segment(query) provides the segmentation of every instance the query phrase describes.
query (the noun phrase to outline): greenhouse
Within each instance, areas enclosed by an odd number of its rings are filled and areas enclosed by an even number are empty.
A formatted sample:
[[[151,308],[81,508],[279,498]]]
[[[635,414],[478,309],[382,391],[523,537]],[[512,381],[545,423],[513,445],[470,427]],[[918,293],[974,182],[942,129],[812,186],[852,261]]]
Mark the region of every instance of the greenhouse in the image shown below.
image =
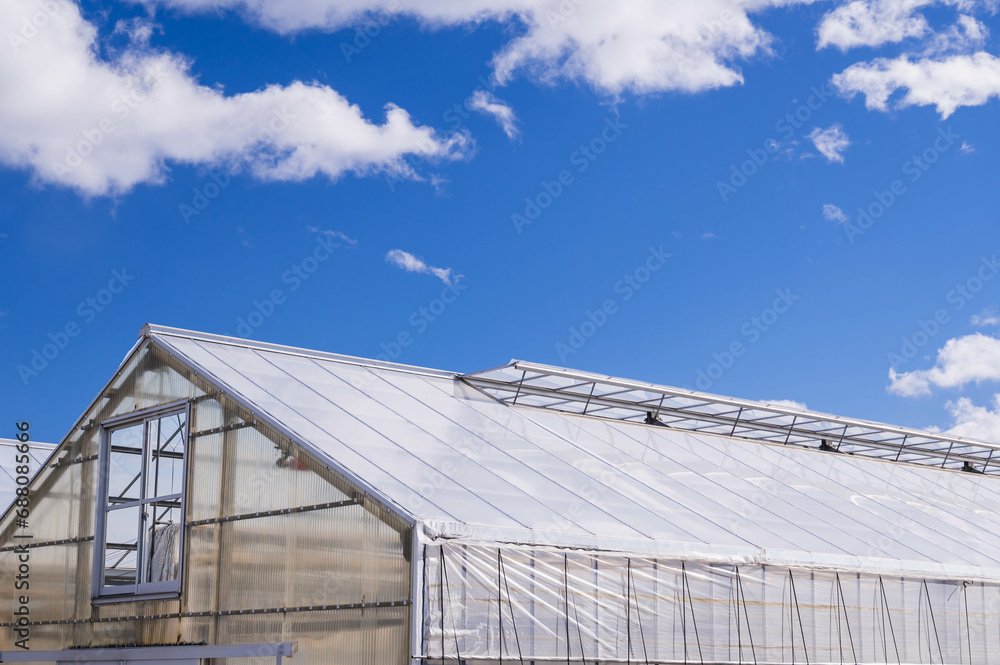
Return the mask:
[[[1000,463],[995,444],[526,362],[468,374],[419,368],[148,325],[136,345],[30,483],[28,520],[9,508],[0,522],[0,653],[3,662],[102,663],[342,663],[346,665],[533,663],[955,664],[1000,663]],[[30,591],[15,591],[24,564],[30,568]]]

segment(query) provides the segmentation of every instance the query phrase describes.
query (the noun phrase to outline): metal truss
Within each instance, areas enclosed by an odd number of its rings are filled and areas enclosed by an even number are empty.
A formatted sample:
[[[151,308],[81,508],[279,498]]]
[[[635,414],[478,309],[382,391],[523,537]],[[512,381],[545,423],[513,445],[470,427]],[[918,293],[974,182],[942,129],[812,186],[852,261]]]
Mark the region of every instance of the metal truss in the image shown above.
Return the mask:
[[[683,389],[617,378],[522,361],[512,361],[509,365],[459,376],[464,382],[507,404],[665,427],[688,431],[754,440],[762,442],[818,449],[825,451],[990,475],[1000,475],[1000,445],[965,438],[803,410],[760,402],[725,397]]]

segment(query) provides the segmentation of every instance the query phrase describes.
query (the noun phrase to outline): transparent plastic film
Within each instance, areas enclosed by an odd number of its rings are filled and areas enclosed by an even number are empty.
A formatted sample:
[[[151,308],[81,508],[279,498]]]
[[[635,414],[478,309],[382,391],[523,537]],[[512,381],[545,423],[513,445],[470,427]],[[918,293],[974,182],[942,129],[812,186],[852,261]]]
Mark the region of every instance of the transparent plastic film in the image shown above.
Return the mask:
[[[1000,661],[1000,586],[956,580],[901,578],[851,572],[668,560],[575,550],[486,546],[452,543],[426,545],[423,560],[424,598],[422,655],[427,660],[600,663],[911,663],[973,665]]]

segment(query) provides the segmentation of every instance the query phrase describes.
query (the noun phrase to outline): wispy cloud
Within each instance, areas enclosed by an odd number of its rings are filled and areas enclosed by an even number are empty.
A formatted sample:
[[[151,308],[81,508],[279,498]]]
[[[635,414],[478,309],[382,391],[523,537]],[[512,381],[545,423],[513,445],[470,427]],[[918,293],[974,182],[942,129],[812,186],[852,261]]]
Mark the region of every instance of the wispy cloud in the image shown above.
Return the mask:
[[[237,235],[240,237],[242,246],[248,249],[254,249],[254,246],[250,240],[246,235],[246,231],[245,227],[241,226],[237,226],[236,229]]]
[[[324,229],[314,226],[307,226],[306,228],[309,232],[327,236],[342,242],[349,248],[353,248],[357,245],[358,241],[349,237],[340,231]]]
[[[713,232],[705,232],[700,236],[702,240],[703,239],[710,240],[715,239],[719,239],[719,236]]]
[[[509,139],[514,140],[518,139],[520,135],[520,130],[517,125],[517,118],[512,108],[489,91],[482,89],[477,89],[473,95],[469,103],[470,108],[493,117],[498,122]]]
[[[825,219],[840,224],[848,223],[848,219],[846,215],[840,207],[832,204],[823,204],[822,213]]]
[[[451,284],[454,278],[461,276],[453,276],[453,270],[450,268],[440,268],[428,265],[424,261],[405,251],[398,249],[393,249],[388,252],[385,257],[387,262],[408,272],[420,273],[425,274],[432,275],[440,279],[446,284]]]
[[[960,147],[960,151],[964,154],[972,154],[975,150],[974,146],[964,141],[963,141]]]
[[[843,154],[851,144],[848,135],[843,131],[843,127],[839,124],[835,124],[826,129],[815,128],[807,137],[813,142],[817,150],[830,162],[844,163],[844,159]]]
[[[998,315],[996,307],[991,306],[986,308],[981,312],[972,316],[970,322],[973,326],[982,327],[1000,326],[1000,315]]]

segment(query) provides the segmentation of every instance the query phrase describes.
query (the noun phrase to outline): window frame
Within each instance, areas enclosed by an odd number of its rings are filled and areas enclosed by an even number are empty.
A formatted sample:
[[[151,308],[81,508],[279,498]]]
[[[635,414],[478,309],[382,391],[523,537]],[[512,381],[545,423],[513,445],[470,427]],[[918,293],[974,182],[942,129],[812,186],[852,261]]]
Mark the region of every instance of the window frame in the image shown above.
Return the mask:
[[[114,417],[101,422],[97,494],[93,551],[92,594],[93,601],[129,601],[137,599],[179,597],[182,588],[184,568],[187,492],[190,452],[191,400],[181,400],[174,402]],[[184,415],[184,425],[181,432],[184,451],[180,498],[180,528],[178,536],[178,571],[176,580],[144,583],[140,581],[143,570],[143,537],[144,527],[137,524],[136,562],[135,583],[123,585],[104,585],[106,560],[108,498],[111,456],[110,444],[112,432],[139,425],[143,427],[139,497],[121,509],[138,505],[141,516],[144,504],[164,497],[145,497],[149,462],[148,442],[150,423],[175,415]]]

